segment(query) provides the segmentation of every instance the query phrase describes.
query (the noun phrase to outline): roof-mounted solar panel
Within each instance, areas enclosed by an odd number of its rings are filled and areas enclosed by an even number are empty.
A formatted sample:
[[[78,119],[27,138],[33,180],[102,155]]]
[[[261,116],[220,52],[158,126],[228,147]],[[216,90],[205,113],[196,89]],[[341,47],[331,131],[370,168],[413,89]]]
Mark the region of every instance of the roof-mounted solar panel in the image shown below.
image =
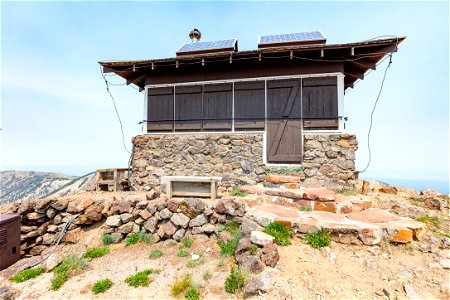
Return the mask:
[[[217,53],[222,52],[231,52],[238,51],[237,43],[237,39],[231,39],[227,40],[211,41],[198,42],[194,42],[186,44],[180,47],[176,54],[178,56],[183,56],[199,54]]]
[[[305,32],[285,34],[271,35],[264,35],[259,37],[258,46],[259,49],[264,48],[279,47],[288,46],[305,45],[326,44],[326,38],[321,31],[312,31],[310,32]]]

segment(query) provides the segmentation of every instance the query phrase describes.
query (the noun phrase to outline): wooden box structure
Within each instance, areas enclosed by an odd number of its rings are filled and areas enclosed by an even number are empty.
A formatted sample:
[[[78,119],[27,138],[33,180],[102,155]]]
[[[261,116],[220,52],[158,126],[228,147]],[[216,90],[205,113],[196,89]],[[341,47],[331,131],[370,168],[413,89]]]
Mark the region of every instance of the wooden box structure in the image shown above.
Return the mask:
[[[0,270],[4,269],[10,266],[20,259],[20,230],[21,222],[20,215],[0,214]]]
[[[128,174],[129,168],[111,168],[109,169],[98,169],[96,172],[96,191],[110,191],[114,192],[119,191],[123,191],[128,184]]]
[[[161,183],[166,185],[166,193],[169,199],[173,196],[188,197],[208,197],[214,200],[217,198],[218,183],[223,178],[219,177],[193,176],[163,176],[161,179]]]

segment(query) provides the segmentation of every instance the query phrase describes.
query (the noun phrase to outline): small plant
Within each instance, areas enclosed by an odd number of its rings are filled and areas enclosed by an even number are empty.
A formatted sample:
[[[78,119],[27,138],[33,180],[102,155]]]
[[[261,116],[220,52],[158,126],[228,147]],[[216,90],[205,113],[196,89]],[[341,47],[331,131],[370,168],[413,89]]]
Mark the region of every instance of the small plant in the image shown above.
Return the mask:
[[[442,231],[438,231],[437,234],[441,236],[446,237],[450,239],[450,233],[448,232]]]
[[[434,227],[438,229],[441,227],[442,221],[436,216],[424,215],[417,218],[416,219],[416,220],[424,223],[430,226]]]
[[[185,299],[192,300],[199,300],[200,298],[200,294],[197,288],[193,287],[190,288],[190,289],[185,292],[184,297]]]
[[[125,280],[126,283],[131,286],[136,287],[143,286],[141,287],[148,286],[151,282],[152,281],[148,276],[155,273],[158,273],[158,271],[153,269],[146,269],[146,270],[139,272],[138,272],[134,275],[127,277]]]
[[[285,226],[285,225],[279,222],[272,222],[262,231],[274,237],[275,238],[275,242],[278,246],[279,245],[283,246],[291,244],[290,240],[289,231]]]
[[[109,253],[109,248],[106,246],[102,246],[104,247],[92,248],[87,249],[83,256],[84,258],[91,259],[103,256]]]
[[[189,260],[186,264],[187,267],[189,268],[193,268],[199,265],[204,263],[205,261],[203,257],[199,258],[201,259],[193,260]]]
[[[345,187],[341,188],[338,192],[340,194],[347,196],[353,196],[358,195],[358,193],[356,189],[349,188]]]
[[[239,186],[234,186],[231,190],[230,194],[233,196],[239,197],[243,197],[246,196],[246,193],[241,190]]]
[[[234,256],[240,237],[240,231],[237,230],[237,231],[232,232],[232,238],[226,242],[226,243],[220,240],[217,241],[218,244],[221,248],[221,254],[224,255]]]
[[[10,278],[11,281],[15,283],[18,283],[26,281],[34,278],[44,273],[45,269],[42,267],[36,267],[38,268],[26,269],[11,277]]]
[[[52,290],[56,290],[60,288],[71,276],[75,275],[77,271],[81,268],[85,267],[87,264],[85,260],[81,257],[77,255],[71,255],[64,259],[62,263],[53,270],[55,274],[55,278],[52,280],[51,287]]]
[[[113,283],[110,279],[106,278],[108,279],[104,279],[96,281],[91,289],[94,294],[104,293],[106,291],[110,288],[112,287]]]
[[[223,267],[225,264],[225,256],[221,255],[220,257],[217,265],[220,267]]]
[[[226,279],[224,287],[226,292],[234,294],[239,289],[243,288],[246,278],[245,274],[238,268],[236,266],[233,262],[231,265],[231,270],[230,274]]]
[[[191,286],[192,282],[191,276],[189,274],[185,274],[181,279],[176,281],[171,287],[171,295],[175,297],[184,292]]]
[[[313,209],[309,206],[305,205],[301,205],[299,208],[300,211],[310,211]]]
[[[151,243],[151,239],[149,235],[147,233],[143,232],[136,232],[138,233],[133,233],[128,235],[125,241],[125,246],[129,246],[138,243],[138,242]]]
[[[163,255],[163,251],[159,249],[155,249],[150,252],[149,257],[151,259],[155,259],[162,256]]]
[[[106,246],[114,243],[114,240],[111,234],[106,234],[102,235],[102,242],[104,246]]]
[[[330,234],[328,231],[320,230],[319,231],[311,232],[312,233],[307,233],[305,237],[307,241],[307,243],[313,247],[314,248],[320,248],[325,247],[330,245]]]
[[[224,226],[221,230],[222,231],[228,231],[232,233],[236,231],[238,231],[240,226],[238,222],[234,220],[232,220]]]
[[[189,255],[189,252],[185,249],[184,248],[180,248],[177,254],[178,257],[185,257]]]
[[[184,247],[189,248],[191,247],[193,243],[193,239],[191,237],[187,236],[181,239],[181,242]]]
[[[256,244],[252,244],[249,249],[250,253],[250,254],[255,255],[257,252],[259,248]]]
[[[207,281],[212,278],[212,274],[208,271],[205,271],[202,275],[203,280]]]

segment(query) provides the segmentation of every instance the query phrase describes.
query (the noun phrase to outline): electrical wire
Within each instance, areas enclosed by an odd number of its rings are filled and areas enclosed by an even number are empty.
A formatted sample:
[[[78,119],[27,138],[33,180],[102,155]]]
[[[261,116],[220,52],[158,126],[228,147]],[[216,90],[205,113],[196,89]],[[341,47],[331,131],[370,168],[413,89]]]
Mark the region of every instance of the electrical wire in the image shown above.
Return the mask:
[[[385,70],[384,74],[379,91],[372,110],[370,118],[370,124],[367,136],[367,143],[368,147],[369,159],[366,166],[363,170],[358,172],[360,174],[365,172],[369,167],[371,162],[372,156],[370,145],[370,136],[373,124],[373,116],[382,92],[387,73],[388,70],[392,63],[392,52],[389,56],[389,62]]]
[[[117,108],[114,97],[113,96],[110,91],[109,86],[110,84],[106,78],[104,74],[101,65],[100,67],[100,71],[103,78],[105,82],[106,86],[106,90],[112,100],[117,117],[120,125],[121,134],[122,136],[122,140],[124,149],[131,155],[131,152],[127,149],[125,141],[124,133],[123,129],[123,125],[118,111]]]
[[[58,236],[52,243],[49,247],[50,248],[54,247],[53,248],[46,256],[39,260],[33,263],[26,267],[24,268],[27,269],[32,268],[37,265],[38,265],[50,257],[55,251],[57,247],[61,241],[65,233],[68,229],[74,220],[84,212],[80,212],[80,213],[71,216],[66,223],[62,229]]]

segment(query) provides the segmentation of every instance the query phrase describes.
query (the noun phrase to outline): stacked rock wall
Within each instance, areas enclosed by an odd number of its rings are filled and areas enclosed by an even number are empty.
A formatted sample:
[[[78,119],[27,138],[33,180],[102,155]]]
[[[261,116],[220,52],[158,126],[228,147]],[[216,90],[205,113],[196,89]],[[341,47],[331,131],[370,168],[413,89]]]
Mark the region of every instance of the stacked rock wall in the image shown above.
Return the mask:
[[[21,214],[21,255],[38,255],[54,242],[70,217],[75,215],[80,214],[69,227],[62,241],[76,243],[82,232],[82,228],[98,222],[102,224],[102,233],[111,233],[115,242],[122,240],[129,234],[135,232],[142,232],[151,233],[155,242],[164,239],[173,239],[178,241],[187,234],[198,235],[218,233],[218,225],[233,219],[240,223],[245,212],[243,200],[233,199],[222,199],[213,203],[209,201],[192,198],[188,199],[168,199],[164,197],[158,197],[153,191],[148,193],[119,193],[115,195],[104,193],[86,193],[79,197],[68,197],[53,199],[28,200],[21,203],[8,204],[0,207],[0,214]]]
[[[266,173],[263,157],[264,141],[262,133],[203,134],[178,134],[138,135],[133,140],[134,146],[132,182],[138,190],[159,188],[161,177],[178,175],[191,176],[220,176],[225,178],[219,186],[226,187],[233,185],[254,184],[264,182]],[[303,167],[303,173],[301,177],[301,185],[307,187],[354,187],[356,180],[354,159],[358,143],[355,135],[334,133],[310,134],[305,132],[304,136]]]
[[[133,170],[131,180],[137,189],[159,188],[161,177],[178,175],[189,176],[218,176],[225,177],[221,186],[259,183],[264,181],[265,173],[263,159],[263,133],[248,133],[236,134],[180,134],[140,135],[133,138],[134,154],[132,162]]]
[[[302,183],[303,186],[312,187],[326,187],[330,188],[343,187],[354,187],[356,183],[357,177],[355,173],[355,152],[358,148],[358,142],[355,135],[347,134],[304,134],[304,150],[302,167],[306,178]]]

